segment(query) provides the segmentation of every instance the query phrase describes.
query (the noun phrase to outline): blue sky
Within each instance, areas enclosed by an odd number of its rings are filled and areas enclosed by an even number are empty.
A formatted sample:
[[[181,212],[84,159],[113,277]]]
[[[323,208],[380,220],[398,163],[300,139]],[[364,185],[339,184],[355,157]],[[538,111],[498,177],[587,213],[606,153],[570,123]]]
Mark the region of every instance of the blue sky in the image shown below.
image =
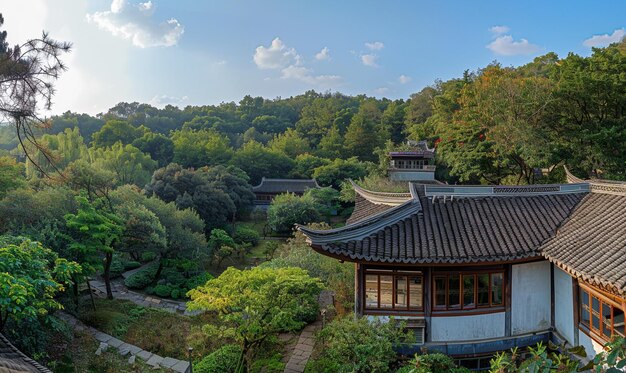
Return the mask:
[[[55,38],[73,42],[74,50],[66,57],[70,70],[60,78],[54,113],[69,110],[96,114],[121,101],[141,101],[160,106],[169,103],[181,106],[236,101],[247,94],[271,97],[296,95],[310,89],[402,99],[439,79],[458,77],[467,69],[474,70],[496,60],[507,66],[523,64],[542,54],[553,51],[564,57],[568,52],[589,55],[592,45],[603,46],[625,34],[626,20],[626,1],[530,1],[520,2],[472,1],[292,1],[92,0],[0,0],[0,10],[4,15],[10,42],[22,41],[46,29]]]

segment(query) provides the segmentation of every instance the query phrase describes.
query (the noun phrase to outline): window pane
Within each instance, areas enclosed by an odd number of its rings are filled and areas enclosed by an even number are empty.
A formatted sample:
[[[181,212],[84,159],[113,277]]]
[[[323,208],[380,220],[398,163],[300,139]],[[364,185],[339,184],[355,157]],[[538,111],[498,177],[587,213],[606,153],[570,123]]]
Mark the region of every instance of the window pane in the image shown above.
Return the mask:
[[[474,275],[463,275],[463,308],[475,308],[475,294],[474,283],[475,285]]]
[[[450,275],[448,278],[448,307],[451,309],[460,309],[460,275]]]
[[[491,275],[491,292],[492,306],[503,305],[503,273],[495,273]]]
[[[610,338],[612,333],[611,331],[612,329],[611,308],[612,307],[605,303],[602,303],[602,332],[605,336]]]
[[[480,274],[477,276],[478,298],[478,306],[489,306],[489,274]]]
[[[624,311],[618,308],[613,308],[613,318],[614,332],[622,336],[626,336],[626,332],[624,320]]]
[[[595,330],[600,330],[600,303],[598,299],[594,297],[591,297],[592,309],[592,328],[597,329]]]
[[[366,308],[378,308],[378,275],[366,275],[366,295],[365,304]]]
[[[421,309],[423,306],[423,284],[421,275],[414,277],[409,277],[410,304],[410,308],[414,308]]]
[[[380,275],[380,308],[392,308],[393,292],[393,276],[386,276]]]
[[[395,278],[396,282],[396,287],[395,308],[407,308],[407,278],[404,276],[398,276]]]
[[[435,307],[441,307],[445,308],[446,304],[446,277],[435,277]]]
[[[589,327],[590,323],[590,317],[589,300],[589,296],[587,292],[581,289],[580,291],[581,309],[581,323],[586,326]]]

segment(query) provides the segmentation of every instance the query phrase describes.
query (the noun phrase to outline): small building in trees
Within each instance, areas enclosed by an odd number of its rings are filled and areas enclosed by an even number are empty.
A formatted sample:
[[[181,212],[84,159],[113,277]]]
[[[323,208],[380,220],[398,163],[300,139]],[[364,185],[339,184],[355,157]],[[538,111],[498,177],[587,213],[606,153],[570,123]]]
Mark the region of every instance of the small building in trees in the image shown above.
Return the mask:
[[[462,363],[471,368],[484,368],[494,352],[533,345],[541,341],[566,342],[571,346],[583,345],[591,356],[602,350],[602,345],[613,337],[626,335],[624,316],[626,309],[626,183],[579,180],[568,172],[568,184],[512,186],[457,186],[411,183],[409,194],[372,192],[355,186],[358,203],[348,226],[329,230],[315,230],[299,225],[313,249],[326,256],[355,263],[355,313],[372,318],[402,319],[417,332],[415,343],[405,349],[407,353],[418,352],[424,347],[464,359]]]
[[[286,193],[292,193],[298,195],[303,195],[307,190],[312,189],[320,188],[315,179],[275,179],[263,177],[259,185],[253,186],[252,190],[255,195],[254,205],[260,208],[267,208],[271,203],[275,196]]]
[[[434,161],[435,153],[435,149],[429,148],[426,141],[416,141],[408,140],[406,144],[406,150],[389,152],[389,156],[390,160],[388,170],[389,178],[393,181],[431,181],[435,180],[435,166]]]

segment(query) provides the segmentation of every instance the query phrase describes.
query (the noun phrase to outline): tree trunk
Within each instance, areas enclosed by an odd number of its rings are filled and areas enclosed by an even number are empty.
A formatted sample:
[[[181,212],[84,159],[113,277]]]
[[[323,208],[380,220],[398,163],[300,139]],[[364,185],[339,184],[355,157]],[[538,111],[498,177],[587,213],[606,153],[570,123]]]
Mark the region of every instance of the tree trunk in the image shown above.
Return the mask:
[[[105,262],[104,275],[103,275],[106,288],[107,295],[107,299],[113,299],[113,298],[110,281],[110,268],[112,263],[112,259],[113,253],[108,251],[105,255]]]
[[[161,274],[163,267],[163,259],[160,255],[159,260],[159,265],[155,275],[154,281],[157,281],[159,278]]]
[[[74,302],[77,307],[79,303],[78,299],[79,295],[79,287],[78,282],[76,278],[76,276],[74,276],[73,281],[73,292]]]

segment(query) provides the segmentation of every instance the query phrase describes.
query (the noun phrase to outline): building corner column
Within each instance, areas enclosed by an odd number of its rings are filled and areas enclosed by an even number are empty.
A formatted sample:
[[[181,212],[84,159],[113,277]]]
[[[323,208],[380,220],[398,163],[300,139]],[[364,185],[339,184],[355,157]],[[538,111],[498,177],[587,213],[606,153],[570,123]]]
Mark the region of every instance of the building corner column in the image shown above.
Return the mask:
[[[505,294],[505,336],[509,338],[512,334],[512,273],[512,265],[507,263],[505,272],[506,274],[506,280],[505,285],[506,289]]]

